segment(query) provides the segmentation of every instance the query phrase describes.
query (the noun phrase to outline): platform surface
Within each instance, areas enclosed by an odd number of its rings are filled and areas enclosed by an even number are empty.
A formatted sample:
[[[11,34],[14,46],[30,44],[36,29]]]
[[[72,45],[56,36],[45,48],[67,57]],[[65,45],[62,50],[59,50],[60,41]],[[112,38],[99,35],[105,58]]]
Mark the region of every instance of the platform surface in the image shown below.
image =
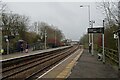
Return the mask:
[[[79,58],[77,63],[72,70],[71,73],[68,78],[118,78],[118,76],[117,71],[112,68],[114,67],[112,67],[108,64],[107,63],[105,64],[102,63],[102,61],[97,60],[97,56],[96,55],[92,56],[89,52],[88,54],[88,50],[84,50],[84,51],[80,58]]]
[[[24,53],[19,52],[11,54],[5,55],[0,55],[1,59],[0,57],[0,61],[9,60],[9,59],[18,58],[25,56],[34,55],[34,54],[38,54],[42,53],[56,50],[68,47],[70,46],[65,46],[63,47],[54,48],[43,50],[38,50],[34,51],[30,50],[28,53],[22,52]]]
[[[59,63],[46,72],[40,76],[39,76],[37,80],[41,80],[41,78],[45,79],[46,78],[51,78],[53,79],[58,78],[56,79],[63,78],[67,78],[71,72],[71,71],[73,67],[76,63],[76,62],[81,55],[83,51],[83,49],[79,49],[77,50],[69,56],[64,59]]]

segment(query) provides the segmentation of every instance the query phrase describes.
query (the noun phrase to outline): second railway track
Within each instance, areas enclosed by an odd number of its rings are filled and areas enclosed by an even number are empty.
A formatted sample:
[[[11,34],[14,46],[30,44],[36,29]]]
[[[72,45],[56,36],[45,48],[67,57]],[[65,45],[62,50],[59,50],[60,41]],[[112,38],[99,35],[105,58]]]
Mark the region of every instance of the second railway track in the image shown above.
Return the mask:
[[[28,79],[36,79],[38,75],[40,75],[50,68],[55,65],[69,55],[75,51],[78,47],[79,46],[74,46],[66,49],[60,50],[56,52],[57,51],[49,52],[45,53],[35,57],[34,56],[31,58],[28,57],[28,59],[26,59],[22,61],[23,60],[19,61],[12,61],[10,66],[10,62],[2,63],[3,64],[2,75],[2,80],[9,80],[10,78],[12,79],[16,79],[18,78],[22,80],[23,78],[23,80]]]

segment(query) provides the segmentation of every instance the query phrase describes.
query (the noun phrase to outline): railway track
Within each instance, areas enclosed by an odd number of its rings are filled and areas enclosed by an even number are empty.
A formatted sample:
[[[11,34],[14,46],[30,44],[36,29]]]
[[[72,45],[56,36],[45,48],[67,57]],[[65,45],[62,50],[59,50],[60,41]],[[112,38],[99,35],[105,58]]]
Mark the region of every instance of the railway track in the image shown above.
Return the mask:
[[[22,61],[22,59],[14,61],[13,59],[13,61],[4,63],[3,61],[2,66],[3,66],[2,73],[2,80],[9,80],[11,77],[11,79],[15,79],[20,78],[18,79],[24,80],[35,79],[47,70],[51,68],[53,66],[58,63],[63,59],[72,53],[79,47],[76,46],[74,46],[67,49],[61,50],[60,50],[56,52],[56,51],[49,52],[35,56],[25,58]]]

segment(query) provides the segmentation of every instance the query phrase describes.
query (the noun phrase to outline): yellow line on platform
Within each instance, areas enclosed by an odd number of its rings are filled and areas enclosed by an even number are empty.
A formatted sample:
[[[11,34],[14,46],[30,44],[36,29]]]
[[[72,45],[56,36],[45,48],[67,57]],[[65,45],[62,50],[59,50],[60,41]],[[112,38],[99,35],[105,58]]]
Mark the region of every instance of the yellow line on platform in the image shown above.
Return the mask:
[[[66,68],[55,78],[67,78],[70,74],[72,69],[81,55],[83,51],[83,48],[81,51],[80,49],[75,52],[76,53],[80,53],[66,66]]]

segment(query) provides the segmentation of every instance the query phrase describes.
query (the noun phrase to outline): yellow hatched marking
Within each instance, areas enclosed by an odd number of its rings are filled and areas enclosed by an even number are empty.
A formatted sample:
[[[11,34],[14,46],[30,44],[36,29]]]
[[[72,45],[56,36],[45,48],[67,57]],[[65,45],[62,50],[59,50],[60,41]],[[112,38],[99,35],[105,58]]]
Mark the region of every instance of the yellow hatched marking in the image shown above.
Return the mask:
[[[66,67],[56,78],[67,78],[71,72],[71,71],[73,67],[76,63],[76,62],[81,55],[83,51],[83,48],[81,51],[79,49],[78,53],[80,51],[80,54],[76,55],[78,56],[74,58]]]

